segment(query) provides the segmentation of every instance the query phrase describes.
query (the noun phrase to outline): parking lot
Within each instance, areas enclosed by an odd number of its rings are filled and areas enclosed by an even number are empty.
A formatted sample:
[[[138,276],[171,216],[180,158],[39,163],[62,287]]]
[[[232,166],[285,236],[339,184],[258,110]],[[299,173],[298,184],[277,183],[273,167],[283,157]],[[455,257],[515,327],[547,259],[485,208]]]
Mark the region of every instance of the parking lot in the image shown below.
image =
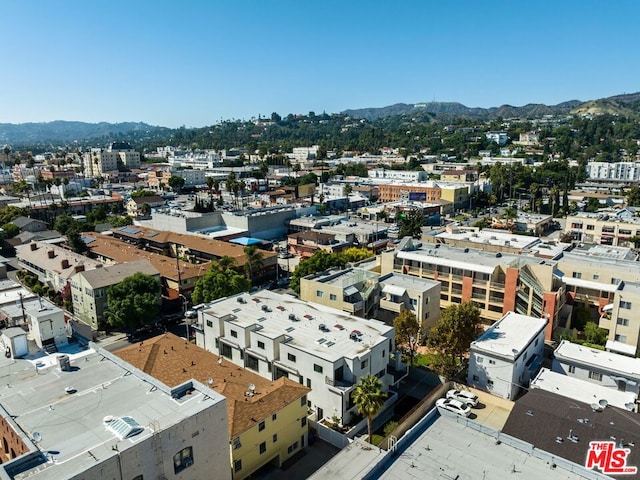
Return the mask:
[[[478,396],[479,400],[478,407],[472,409],[471,415],[469,418],[477,422],[497,430],[502,429],[513,407],[514,402],[497,397],[483,391],[463,386],[463,388]]]

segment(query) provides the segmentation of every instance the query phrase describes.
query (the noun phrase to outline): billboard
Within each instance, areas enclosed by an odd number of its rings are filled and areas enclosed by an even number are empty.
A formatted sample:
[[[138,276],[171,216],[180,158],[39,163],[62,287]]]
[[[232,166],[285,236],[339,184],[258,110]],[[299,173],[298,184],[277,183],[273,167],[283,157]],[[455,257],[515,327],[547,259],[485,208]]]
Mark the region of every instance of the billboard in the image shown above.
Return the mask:
[[[409,192],[409,197],[407,198],[411,201],[416,201],[425,202],[426,200],[426,192]]]

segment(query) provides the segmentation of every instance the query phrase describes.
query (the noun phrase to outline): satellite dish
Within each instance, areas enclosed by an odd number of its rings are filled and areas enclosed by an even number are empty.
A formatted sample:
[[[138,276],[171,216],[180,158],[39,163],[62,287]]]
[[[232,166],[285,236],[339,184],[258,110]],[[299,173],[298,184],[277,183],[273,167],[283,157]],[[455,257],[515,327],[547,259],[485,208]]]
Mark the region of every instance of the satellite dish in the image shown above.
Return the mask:
[[[249,383],[249,388],[248,386],[250,392],[255,392],[256,387],[255,386],[252,382],[250,385]]]
[[[39,442],[42,440],[42,436],[40,432],[39,431],[35,431],[32,433],[32,437],[34,441]]]
[[[103,423],[110,423],[115,418],[111,415],[106,415],[108,416],[103,417]]]
[[[214,380],[210,377],[209,376],[206,380],[209,385],[212,385],[213,381]]]
[[[608,406],[608,401],[605,399],[600,399],[598,402],[599,406],[603,408],[604,408]]]

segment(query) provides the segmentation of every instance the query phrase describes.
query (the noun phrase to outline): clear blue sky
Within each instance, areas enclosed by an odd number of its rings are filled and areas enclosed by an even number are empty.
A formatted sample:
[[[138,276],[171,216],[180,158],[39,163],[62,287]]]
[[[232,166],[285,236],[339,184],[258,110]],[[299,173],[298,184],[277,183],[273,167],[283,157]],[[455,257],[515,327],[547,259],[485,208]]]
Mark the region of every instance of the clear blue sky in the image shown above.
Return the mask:
[[[187,1],[105,0],[0,0],[0,62],[0,124],[62,120],[122,122],[139,121],[170,127],[211,125],[223,119],[256,117],[279,113],[338,112],[349,108],[380,107],[400,102],[455,101],[473,107],[542,103],[553,104],[572,99],[586,100],[639,91],[640,0],[595,1],[591,0],[484,1],[304,0],[191,0]]]

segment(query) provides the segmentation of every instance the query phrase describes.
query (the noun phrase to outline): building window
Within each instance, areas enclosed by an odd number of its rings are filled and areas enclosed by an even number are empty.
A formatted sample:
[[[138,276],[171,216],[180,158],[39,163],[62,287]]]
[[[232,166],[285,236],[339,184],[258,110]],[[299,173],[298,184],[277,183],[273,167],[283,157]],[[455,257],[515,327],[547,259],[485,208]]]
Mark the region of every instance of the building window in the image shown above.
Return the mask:
[[[595,228],[595,226],[593,225],[587,225],[587,230],[593,231]]]
[[[295,363],[296,361],[296,356],[290,353],[288,353],[288,360]]]
[[[242,469],[242,460],[240,459],[234,461],[234,472],[240,472]]]
[[[487,384],[491,386],[494,384],[493,380],[489,379],[487,379]]]
[[[617,319],[617,325],[625,326],[629,326],[629,319],[623,318],[622,318],[621,317]]]
[[[535,346],[537,346],[539,342],[539,338],[536,338],[534,345]]]
[[[259,453],[262,454],[266,452],[266,442],[261,442],[259,446]]]
[[[363,369],[367,368],[368,364],[368,359],[366,359],[361,362],[361,369]]]
[[[308,388],[311,388],[311,379],[307,378],[307,379],[306,383]]]
[[[599,280],[599,274],[593,274],[593,280]]]
[[[228,345],[224,343],[221,343],[221,355],[229,359],[231,359],[233,358],[232,353],[232,348]]]
[[[278,439],[277,434],[273,434],[272,438],[272,442],[275,443],[276,443]]]
[[[306,406],[307,402],[307,397],[305,394],[302,398],[301,396],[301,405],[302,407]]]
[[[321,298],[323,297],[323,291],[319,290],[317,290],[316,293],[316,297]]]
[[[232,440],[233,450],[235,450],[242,447],[242,445],[239,437],[237,437]]]
[[[330,299],[331,301],[335,301],[337,300],[337,296],[334,294],[330,294]]]
[[[307,424],[307,419],[306,417],[302,417],[301,420],[301,427],[305,427]]]
[[[582,273],[580,272],[573,272],[572,277],[577,279],[581,279],[582,277]]]
[[[632,305],[631,302],[621,300],[620,303],[620,308],[627,309],[631,309]]]
[[[321,373],[323,373],[323,367],[317,364],[314,364],[314,372]]]
[[[568,369],[569,373],[574,374],[575,372],[575,366],[571,365],[570,365]]]
[[[297,450],[298,448],[298,442],[294,442],[293,444],[288,447],[288,453],[290,454]]]
[[[265,428],[265,421],[261,421],[259,424],[259,431],[263,431]]]
[[[233,330],[230,331],[231,337],[237,338],[238,334],[237,336],[237,331]]]
[[[612,277],[611,282],[611,283],[615,285],[619,285],[621,283],[621,279],[618,279],[614,277]]]
[[[476,360],[478,364],[482,364],[483,362],[483,357],[479,356],[478,357],[477,355]]]
[[[593,380],[600,381],[602,381],[602,374],[597,372],[590,371],[589,374],[589,378]]]
[[[207,320],[206,323],[207,327],[211,327],[213,326],[213,322],[211,320]]]
[[[180,472],[193,465],[193,450],[191,446],[184,448],[174,455],[173,459],[174,465],[174,473],[176,474]]]
[[[473,375],[473,379],[474,381],[478,381],[479,379],[480,378],[476,375]]]
[[[495,360],[489,359],[489,364],[491,365],[495,365]]]
[[[265,346],[264,342],[260,341],[258,341],[257,344],[258,348],[263,349],[264,351],[265,347]]]
[[[627,341],[627,335],[615,334],[614,340],[619,342],[626,343]]]
[[[275,413],[273,414],[272,415],[272,421],[276,421],[277,419],[277,414]]]
[[[246,358],[246,367],[255,371],[259,370],[259,359],[251,355],[247,355]]]

